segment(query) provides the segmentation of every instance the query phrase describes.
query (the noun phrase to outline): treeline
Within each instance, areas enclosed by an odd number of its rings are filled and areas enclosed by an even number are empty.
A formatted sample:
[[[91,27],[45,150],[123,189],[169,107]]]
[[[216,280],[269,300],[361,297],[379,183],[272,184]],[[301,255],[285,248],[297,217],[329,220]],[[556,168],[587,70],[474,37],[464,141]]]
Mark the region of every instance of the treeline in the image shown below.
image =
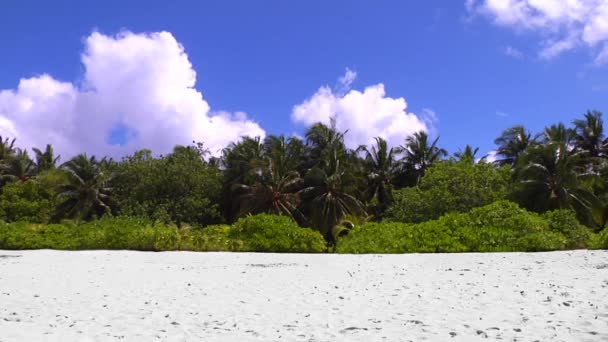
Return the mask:
[[[64,163],[49,144],[44,150],[33,149],[32,154],[20,148],[14,138],[0,138],[0,220],[7,222],[52,223],[75,224],[94,221],[104,216],[144,218],[153,224],[173,225],[183,228],[199,228],[219,224],[233,224],[243,217],[264,213],[285,216],[300,226],[317,230],[332,245],[341,237],[367,222],[396,222],[401,233],[427,222],[434,222],[451,213],[465,213],[506,199],[527,212],[548,215],[555,210],[567,211],[591,234],[602,231],[608,219],[608,143],[604,133],[602,113],[591,110],[567,126],[561,123],[547,127],[535,135],[522,126],[509,127],[495,140],[497,161],[487,162],[486,157],[478,155],[478,149],[468,145],[451,156],[424,132],[418,132],[406,138],[401,146],[391,147],[379,136],[372,145],[349,150],[343,140],[348,132],[339,132],[334,125],[315,124],[306,131],[304,138],[277,136],[270,136],[265,139],[245,137],[225,148],[219,158],[212,157],[203,143],[175,147],[171,154],[156,157],[150,150],[141,150],[119,161],[80,154]],[[354,241],[362,232],[353,233],[347,239]],[[368,228],[375,234],[384,234],[382,230]],[[450,234],[457,234],[451,226]]]

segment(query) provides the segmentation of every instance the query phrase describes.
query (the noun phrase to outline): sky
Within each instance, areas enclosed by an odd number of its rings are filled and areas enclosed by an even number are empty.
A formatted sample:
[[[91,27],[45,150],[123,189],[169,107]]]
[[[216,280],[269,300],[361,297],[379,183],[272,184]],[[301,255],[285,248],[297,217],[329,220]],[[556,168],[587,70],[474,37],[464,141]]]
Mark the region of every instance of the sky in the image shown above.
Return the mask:
[[[442,0],[410,1],[314,0],[300,1],[272,0],[172,1],[144,0],[66,1],[0,0],[0,136],[17,138],[17,145],[28,148],[51,144],[65,158],[81,152],[119,157],[147,147],[159,154],[170,152],[174,145],[202,141],[216,156],[224,146],[244,135],[265,136],[270,134],[301,135],[309,125],[335,117],[339,130],[347,130],[346,143],[351,147],[372,142],[375,136],[383,136],[392,147],[403,144],[405,137],[420,129],[428,132],[447,150],[454,153],[469,143],[485,154],[495,150],[494,140],[506,128],[521,123],[535,133],[556,122],[570,123],[589,109],[608,111],[608,0]]]

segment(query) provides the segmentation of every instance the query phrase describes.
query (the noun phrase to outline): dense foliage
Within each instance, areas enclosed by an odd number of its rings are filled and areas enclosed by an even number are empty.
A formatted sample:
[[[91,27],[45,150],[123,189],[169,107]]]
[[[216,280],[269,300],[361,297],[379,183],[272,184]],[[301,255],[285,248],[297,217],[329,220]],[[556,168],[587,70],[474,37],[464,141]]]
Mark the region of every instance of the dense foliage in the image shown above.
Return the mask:
[[[114,176],[111,183],[117,204],[115,212],[120,215],[145,217],[166,223],[185,224],[194,224],[202,226],[221,223],[219,204],[221,193],[221,172],[215,167],[208,165],[203,159],[199,151],[193,148],[178,147],[168,156],[156,158],[147,150],[140,151],[126,158],[114,167]]]
[[[450,212],[466,212],[474,208],[488,204],[507,197],[511,175],[509,166],[496,168],[487,163],[473,163],[473,160],[464,159],[460,161],[444,161],[430,167],[418,186],[405,188],[393,192],[394,201],[387,212],[386,217],[393,221],[409,222],[416,223],[431,220]]]
[[[591,233],[589,229],[579,224],[573,212],[566,210],[551,211],[543,215],[526,211],[513,202],[499,201],[489,205],[474,209],[468,213],[454,213],[445,215],[436,220],[415,224],[395,222],[369,223],[355,229],[347,236],[341,239],[337,246],[337,253],[414,253],[451,252],[545,251],[587,247]]]
[[[29,151],[20,148],[15,137],[0,137],[0,220],[4,221],[1,239],[11,248],[22,246],[62,246],[35,242],[56,236],[74,236],[79,242],[69,238],[78,248],[108,248],[276,251],[321,251],[320,237],[340,251],[459,251],[538,250],[606,246],[608,214],[608,141],[604,135],[602,113],[590,110],[569,126],[562,123],[549,126],[537,135],[522,126],[509,127],[496,140],[496,162],[478,154],[478,149],[468,145],[450,157],[440,145],[439,137],[431,137],[425,132],[414,133],[397,146],[391,146],[380,136],[368,145],[352,149],[344,144],[348,131],[337,131],[335,122],[314,124],[305,132],[304,139],[272,135],[265,138],[244,137],[225,148],[219,156],[212,156],[202,143],[175,147],[169,155],[159,156],[148,150],[142,150],[118,160],[81,154],[63,162],[50,145]],[[8,238],[25,233],[23,245]]]
[[[231,226],[225,225],[208,226],[202,229],[185,228],[153,222],[147,219],[126,217],[112,218],[108,217],[80,224],[34,224],[22,222],[10,223],[0,223],[0,249],[47,249],[74,250],[103,249],[120,250],[124,249],[148,251],[230,251],[235,252],[248,251],[314,253],[322,252],[326,249],[323,237],[316,231],[299,227],[287,218],[278,216],[260,215],[241,219]]]

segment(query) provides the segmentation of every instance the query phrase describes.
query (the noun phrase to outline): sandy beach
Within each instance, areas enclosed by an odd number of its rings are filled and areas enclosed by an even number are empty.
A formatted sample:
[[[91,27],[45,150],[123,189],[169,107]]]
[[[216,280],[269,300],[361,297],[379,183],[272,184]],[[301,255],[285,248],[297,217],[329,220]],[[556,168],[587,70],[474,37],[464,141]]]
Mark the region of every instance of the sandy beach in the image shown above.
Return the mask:
[[[608,341],[608,251],[582,251],[524,254],[362,255],[235,254],[219,253],[100,251],[69,252],[42,250],[38,251],[0,251],[0,341],[153,341],[466,341],[489,340],[522,341]]]

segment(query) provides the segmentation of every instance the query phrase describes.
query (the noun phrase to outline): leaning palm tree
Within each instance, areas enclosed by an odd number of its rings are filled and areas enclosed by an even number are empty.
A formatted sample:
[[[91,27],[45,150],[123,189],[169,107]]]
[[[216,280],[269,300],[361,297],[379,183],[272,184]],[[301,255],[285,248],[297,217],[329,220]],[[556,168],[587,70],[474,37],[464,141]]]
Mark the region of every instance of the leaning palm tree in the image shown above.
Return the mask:
[[[103,168],[104,160],[97,160],[94,156],[89,158],[84,154],[80,154],[62,165],[61,168],[65,170],[67,179],[66,183],[59,186],[57,195],[60,202],[57,213],[58,218],[65,217],[86,220],[95,217],[101,216],[106,213],[110,212],[111,198],[110,199],[111,188],[107,187],[112,176]]]
[[[61,156],[55,156],[54,150],[50,144],[47,144],[44,152],[37,148],[31,149],[35,152],[36,165],[36,169],[38,173],[56,168],[57,163]]]
[[[17,149],[15,153],[9,158],[0,162],[0,176],[3,182],[9,182],[13,181],[24,182],[33,177],[36,173],[36,169],[33,161],[29,157],[27,151],[23,150]]]
[[[370,148],[364,146],[360,149],[365,152],[365,162],[367,177],[367,187],[365,193],[366,201],[377,200],[381,212],[390,206],[392,202],[392,184],[397,165],[395,157],[396,153],[394,148],[388,148],[387,141],[380,137],[375,137],[375,145]]]
[[[396,152],[405,154],[401,161],[403,168],[414,174],[417,185],[424,175],[427,168],[437,161],[439,161],[442,157],[447,156],[447,152],[444,148],[439,148],[437,144],[439,137],[429,144],[429,137],[427,133],[423,131],[419,131],[410,136],[407,137],[404,145],[397,147]]]
[[[495,154],[501,158],[496,161],[496,164],[500,166],[507,165],[514,167],[517,163],[520,156],[526,149],[536,143],[535,139],[521,124],[507,129],[494,141],[498,147]]]

